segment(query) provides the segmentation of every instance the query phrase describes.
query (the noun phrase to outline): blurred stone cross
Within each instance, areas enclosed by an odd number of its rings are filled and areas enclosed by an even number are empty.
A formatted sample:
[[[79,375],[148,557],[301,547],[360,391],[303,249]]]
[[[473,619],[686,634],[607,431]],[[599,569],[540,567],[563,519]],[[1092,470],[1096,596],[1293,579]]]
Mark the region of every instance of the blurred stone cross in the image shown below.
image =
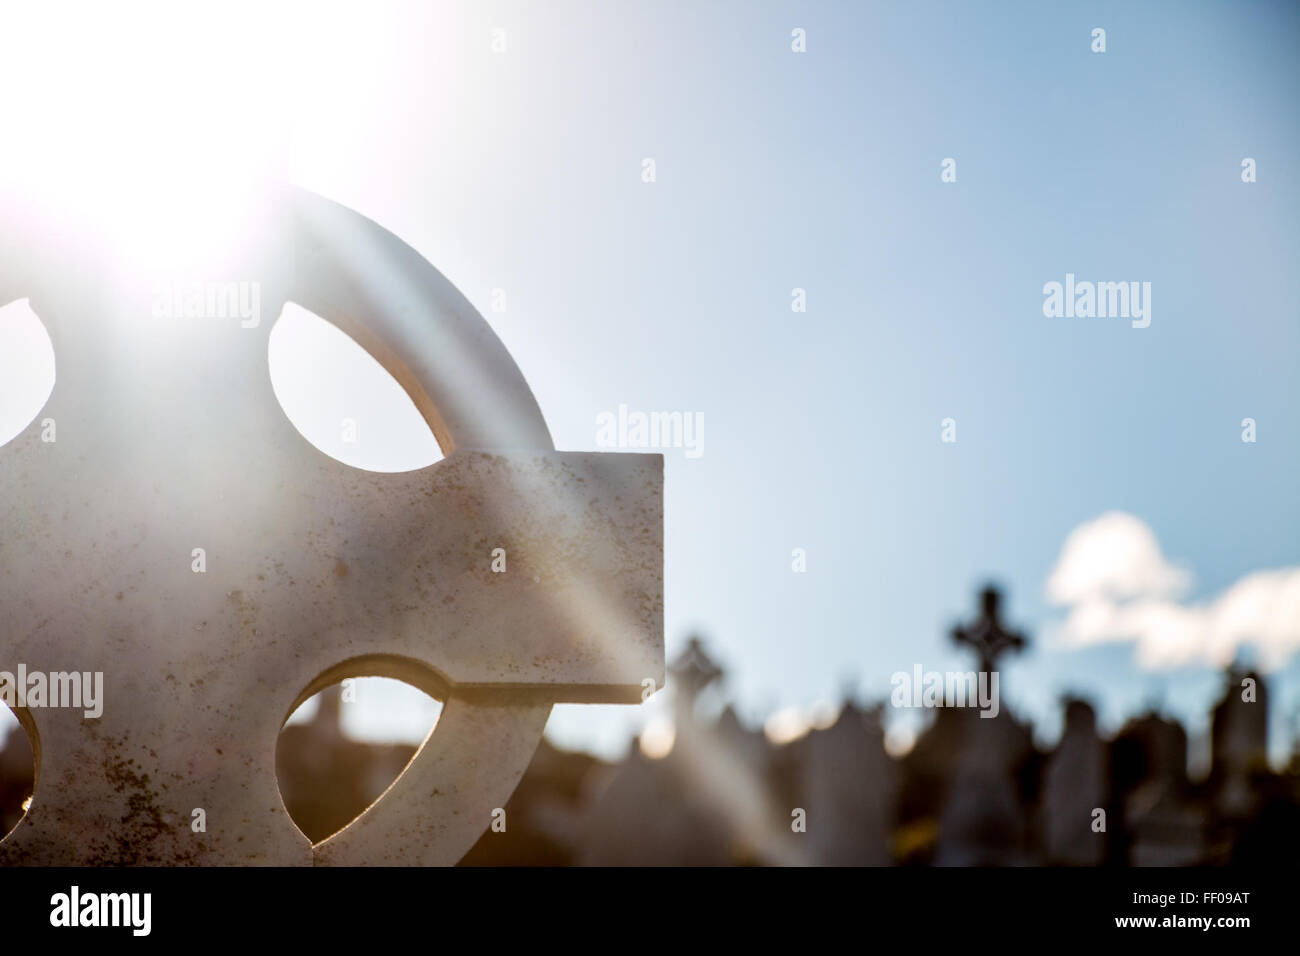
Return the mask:
[[[951,634],[956,643],[969,645],[978,656],[980,672],[993,674],[998,657],[1007,650],[1022,650],[1026,645],[1026,640],[1021,634],[1004,629],[1000,616],[1000,595],[996,587],[988,586],[981,593],[980,617],[968,627],[957,626]]]
[[[674,687],[674,702],[680,719],[692,720],[696,703],[702,691],[723,677],[723,669],[707,655],[698,636],[691,636],[687,646],[669,668]]]
[[[1021,853],[1024,821],[1013,782],[1015,771],[1032,745],[1029,733],[1010,713],[1004,713],[1001,720],[961,719],[956,731],[958,741],[953,776],[939,818],[940,841],[935,854],[936,865],[1022,865],[1025,861]],[[994,702],[997,697],[996,661],[1005,651],[1022,649],[1027,643],[1023,635],[1006,630],[1000,618],[1000,593],[992,586],[982,589],[979,618],[970,626],[953,628],[953,640],[969,646],[978,654],[981,680],[992,686]],[[997,714],[997,710],[979,712],[981,718]],[[964,709],[952,713],[966,715],[974,713]]]

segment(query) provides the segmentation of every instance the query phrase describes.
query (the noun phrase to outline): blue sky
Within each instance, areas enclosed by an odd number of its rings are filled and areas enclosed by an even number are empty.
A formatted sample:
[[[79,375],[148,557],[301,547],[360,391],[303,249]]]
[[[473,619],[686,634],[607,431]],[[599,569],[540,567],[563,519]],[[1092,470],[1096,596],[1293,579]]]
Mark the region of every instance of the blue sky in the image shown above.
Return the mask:
[[[702,458],[666,451],[666,626],[670,657],[696,629],[731,670],[728,689],[754,721],[778,708],[838,700],[849,681],[866,697],[886,697],[895,670],[968,668],[947,633],[974,610],[977,588],[989,578],[1005,585],[1007,617],[1036,641],[1004,670],[1003,695],[1051,738],[1062,691],[1087,693],[1110,728],[1154,698],[1198,729],[1221,681],[1207,664],[1153,672],[1138,667],[1132,643],[1055,647],[1046,637],[1065,612],[1047,604],[1044,585],[1071,530],[1111,510],[1135,514],[1194,579],[1185,601],[1209,600],[1251,572],[1296,566],[1300,513],[1300,313],[1293,285],[1300,241],[1297,53],[1300,12],[1293,4],[1127,3],[567,3],[302,7],[279,52],[295,180],[371,216],[421,251],[479,307],[522,368],[560,449],[596,449],[595,416],[618,407],[701,412],[707,424]],[[349,367],[337,347],[310,369],[285,370],[282,394],[320,389],[297,424],[331,434],[340,402],[376,424],[353,451],[367,468],[413,468],[437,455],[426,432],[376,385],[325,382],[324,369]],[[1042,287],[1070,272],[1082,279],[1152,283],[1152,323],[1044,317]],[[648,709],[562,706],[551,719],[556,742],[617,752]],[[1300,705],[1300,667],[1293,658],[1275,675],[1274,730]],[[940,443],[940,420],[957,420],[957,443]],[[790,572],[793,547],[807,549],[808,572]],[[1258,182],[1241,183],[1242,158],[1257,160]],[[957,183],[939,182],[943,158],[956,159]],[[1257,420],[1258,442],[1240,441],[1242,418]],[[807,53],[791,52],[791,29],[807,30]],[[1106,29],[1107,52],[1090,52],[1092,28]],[[792,288],[807,289],[807,312],[791,312]],[[506,312],[491,311],[492,289],[507,291]],[[505,53],[491,51],[493,28],[505,30]],[[653,185],[640,179],[645,157],[657,164]]]

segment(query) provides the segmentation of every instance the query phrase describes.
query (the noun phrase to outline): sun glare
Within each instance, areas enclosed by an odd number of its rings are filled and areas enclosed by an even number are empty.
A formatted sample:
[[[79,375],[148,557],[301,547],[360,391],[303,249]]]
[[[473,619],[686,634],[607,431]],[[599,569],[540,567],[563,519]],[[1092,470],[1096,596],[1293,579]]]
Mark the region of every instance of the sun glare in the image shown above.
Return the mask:
[[[151,3],[97,4],[3,4],[5,31],[0,38],[0,183],[88,226],[130,267],[176,268],[222,256],[248,232],[260,192],[267,184],[287,181],[289,165],[288,79],[283,64],[284,12],[232,15],[232,7]]]

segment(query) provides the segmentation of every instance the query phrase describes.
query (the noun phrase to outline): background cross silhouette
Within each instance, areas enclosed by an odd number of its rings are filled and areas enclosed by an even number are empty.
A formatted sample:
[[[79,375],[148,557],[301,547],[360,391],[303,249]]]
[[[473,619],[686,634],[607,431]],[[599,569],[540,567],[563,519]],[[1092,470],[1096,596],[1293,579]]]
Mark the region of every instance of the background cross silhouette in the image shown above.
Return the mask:
[[[981,593],[980,617],[968,627],[957,626],[953,630],[952,635],[955,642],[969,645],[979,657],[980,671],[990,673],[994,671],[997,658],[1006,650],[1022,650],[1028,643],[1021,633],[1005,630],[1000,618],[1000,593],[995,587],[987,586]]]

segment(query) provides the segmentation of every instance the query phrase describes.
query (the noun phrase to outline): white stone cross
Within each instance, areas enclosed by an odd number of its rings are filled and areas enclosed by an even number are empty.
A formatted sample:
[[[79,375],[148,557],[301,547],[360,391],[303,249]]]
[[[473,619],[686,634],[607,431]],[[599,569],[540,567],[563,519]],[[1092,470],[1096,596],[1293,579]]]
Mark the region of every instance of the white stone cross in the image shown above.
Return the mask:
[[[312,448],[279,409],[268,374],[268,320],[249,328],[236,317],[160,318],[152,305],[158,281],[118,270],[108,244],[16,201],[0,204],[0,303],[28,296],[56,346],[57,383],[44,412],[0,453],[0,672],[103,674],[102,716],[50,698],[14,708],[35,746],[37,774],[31,809],[0,846],[0,862],[39,864],[451,864],[468,851],[512,792],[535,750],[554,702],[641,702],[644,688],[663,686],[662,456],[556,452],[530,389],[502,345],[465,297],[419,255],[373,222],[310,193],[288,188],[239,258],[202,279],[212,283],[256,281],[271,320],[291,300],[347,331],[397,379],[426,419],[447,457],[426,469],[390,475],[350,468]],[[301,701],[344,676],[397,677],[445,701],[436,729],[398,780],[352,824],[314,848],[288,818],[276,781],[275,750],[279,729]],[[496,548],[506,549],[506,573],[491,570]]]

